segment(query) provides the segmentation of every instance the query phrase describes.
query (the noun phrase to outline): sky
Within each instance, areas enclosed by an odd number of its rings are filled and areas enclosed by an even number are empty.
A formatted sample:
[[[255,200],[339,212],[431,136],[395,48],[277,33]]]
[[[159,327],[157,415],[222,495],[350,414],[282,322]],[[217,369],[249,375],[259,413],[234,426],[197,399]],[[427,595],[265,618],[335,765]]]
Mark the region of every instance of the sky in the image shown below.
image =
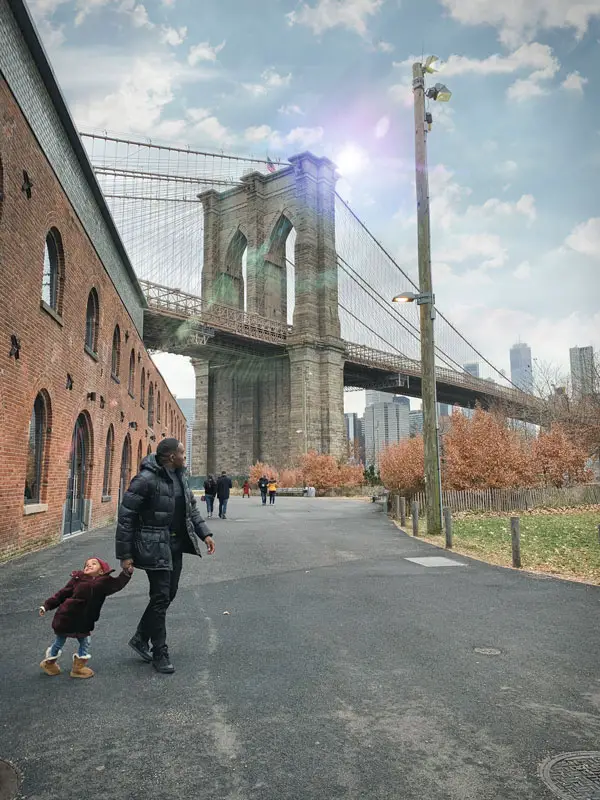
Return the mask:
[[[308,149],[335,160],[343,176],[338,190],[408,273],[417,276],[411,63],[430,53],[439,57],[439,73],[430,80],[446,83],[453,93],[449,104],[432,103],[433,126],[429,139],[433,279],[438,307],[491,362],[509,371],[509,347],[518,340],[529,342],[538,364],[568,369],[568,347],[600,343],[600,0],[373,0],[121,0],[29,0],[29,5],[76,123],[82,130],[101,130],[205,149],[277,159]],[[194,396],[193,370],[181,356],[159,355],[154,358],[176,396]],[[347,394],[347,409],[360,410],[364,393]]]

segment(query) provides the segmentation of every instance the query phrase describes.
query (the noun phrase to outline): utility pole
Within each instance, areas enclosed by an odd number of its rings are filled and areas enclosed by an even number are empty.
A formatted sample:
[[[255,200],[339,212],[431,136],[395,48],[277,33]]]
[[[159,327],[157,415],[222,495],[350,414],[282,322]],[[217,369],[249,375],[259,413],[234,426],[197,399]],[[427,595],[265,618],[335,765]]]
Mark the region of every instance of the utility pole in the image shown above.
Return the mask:
[[[425,470],[427,530],[429,535],[442,533],[441,479],[436,388],[434,330],[435,311],[431,267],[430,240],[430,217],[427,156],[427,132],[425,112],[425,92],[424,69],[422,63],[413,63],[413,79],[415,139],[416,185],[418,235],[418,253],[419,287],[421,294],[430,298],[420,304],[421,359],[424,451]]]

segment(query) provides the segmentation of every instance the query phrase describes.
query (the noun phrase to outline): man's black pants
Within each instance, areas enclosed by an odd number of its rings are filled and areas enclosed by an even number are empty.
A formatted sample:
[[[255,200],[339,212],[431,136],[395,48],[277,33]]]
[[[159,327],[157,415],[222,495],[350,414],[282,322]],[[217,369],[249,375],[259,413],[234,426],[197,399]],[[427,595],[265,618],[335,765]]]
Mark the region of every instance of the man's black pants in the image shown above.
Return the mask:
[[[173,565],[172,571],[166,570],[148,570],[147,574],[149,582],[149,593],[150,599],[147,607],[138,625],[138,632],[145,641],[151,640],[155,656],[166,643],[166,613],[169,606],[176,596],[182,568],[183,553],[180,551],[172,553]]]
[[[266,505],[267,494],[267,490],[261,488],[261,496],[263,506],[265,503]]]

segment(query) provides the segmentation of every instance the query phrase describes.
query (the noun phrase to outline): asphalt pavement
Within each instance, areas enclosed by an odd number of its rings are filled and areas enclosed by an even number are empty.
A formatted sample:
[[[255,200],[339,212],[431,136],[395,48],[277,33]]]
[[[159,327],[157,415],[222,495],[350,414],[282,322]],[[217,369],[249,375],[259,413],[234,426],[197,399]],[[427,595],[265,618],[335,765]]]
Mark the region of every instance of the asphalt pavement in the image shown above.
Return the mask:
[[[70,653],[62,658],[63,674],[50,679],[37,666],[52,638],[51,614],[40,620],[35,610],[93,553],[114,563],[113,528],[90,532],[0,567],[0,758],[12,761],[23,773],[22,796],[31,800],[148,800],[332,800],[339,798],[386,800],[549,800],[553,796],[537,775],[541,761],[562,752],[600,750],[600,647],[597,629],[600,588],[488,566],[435,548],[404,535],[372,504],[355,500],[279,498],[273,508],[253,499],[231,498],[228,521],[212,520],[217,555],[202,560],[186,555],[180,591],[168,614],[169,643],[176,674],[163,677],[136,657],[126,644],[147,601],[146,574],[137,571],[127,588],[107,600],[91,643],[93,679],[79,682],[68,677]],[[426,561],[439,556],[449,558],[449,564]]]

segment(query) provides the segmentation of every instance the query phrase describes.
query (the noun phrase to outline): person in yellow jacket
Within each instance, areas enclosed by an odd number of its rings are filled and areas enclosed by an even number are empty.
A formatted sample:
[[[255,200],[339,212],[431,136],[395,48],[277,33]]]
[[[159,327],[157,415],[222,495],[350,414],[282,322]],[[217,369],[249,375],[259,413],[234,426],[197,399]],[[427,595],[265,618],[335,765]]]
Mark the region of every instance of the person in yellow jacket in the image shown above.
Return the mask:
[[[270,478],[267,487],[269,498],[269,504],[275,504],[275,499],[277,491],[277,484],[274,478]]]

